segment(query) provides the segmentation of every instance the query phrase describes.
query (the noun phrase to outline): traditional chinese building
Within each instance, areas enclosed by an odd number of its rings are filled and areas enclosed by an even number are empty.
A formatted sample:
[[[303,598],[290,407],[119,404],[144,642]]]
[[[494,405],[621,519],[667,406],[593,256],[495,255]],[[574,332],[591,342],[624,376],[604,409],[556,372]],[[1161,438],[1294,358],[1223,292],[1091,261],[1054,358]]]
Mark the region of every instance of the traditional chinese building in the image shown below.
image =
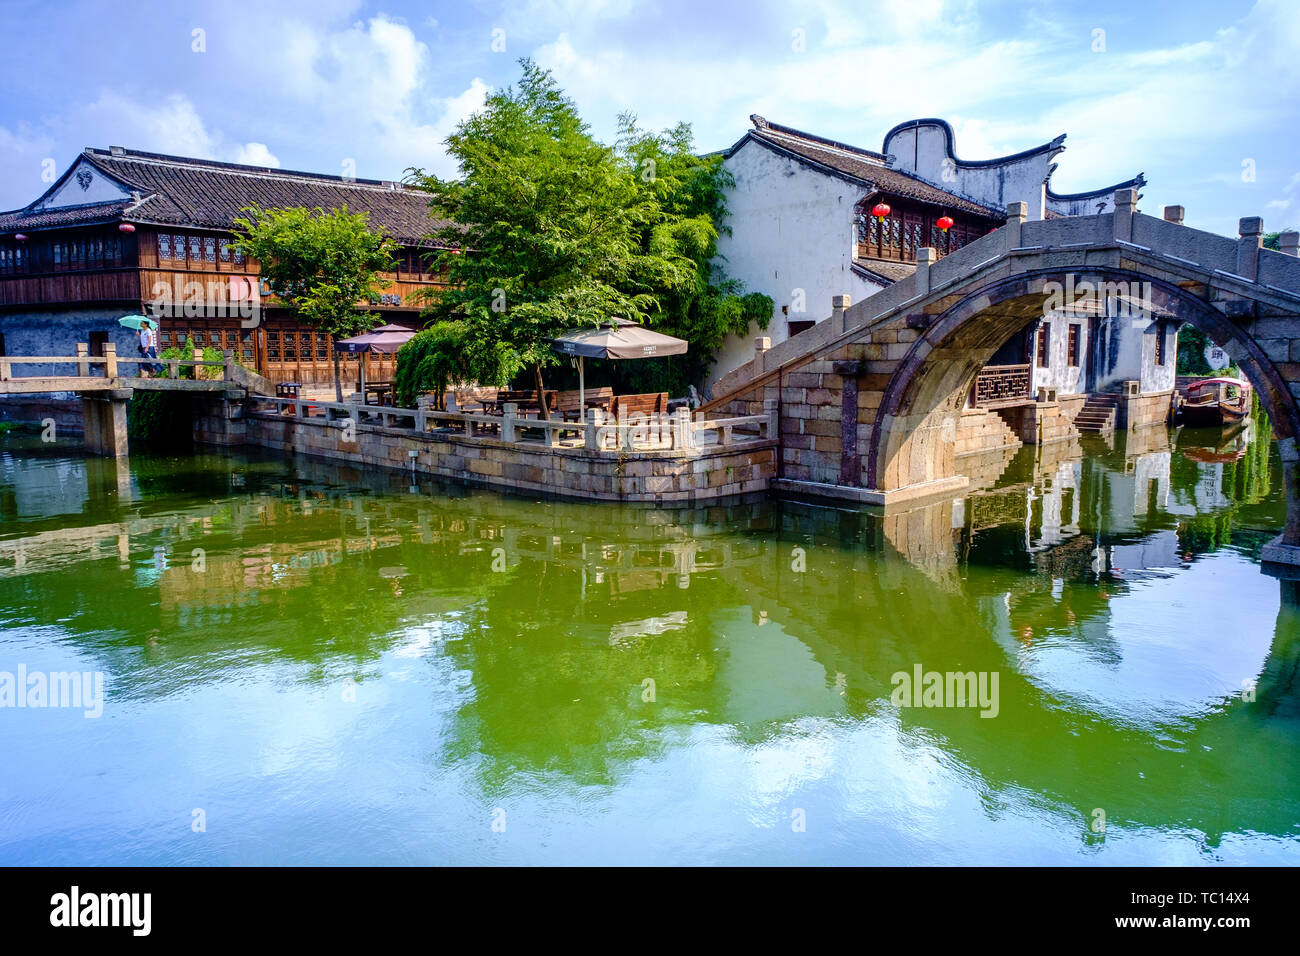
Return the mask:
[[[933,247],[940,258],[1004,224],[1010,202],[1026,202],[1030,220],[1106,212],[1117,189],[1142,187],[1144,176],[1083,193],[1059,194],[1050,187],[1065,135],[1037,147],[996,159],[973,161],[957,158],[952,127],[941,119],[920,119],[898,125],[886,134],[880,151],[865,149],[773,123],[755,114],[752,129],[721,155],[735,183],[728,196],[730,233],[719,237],[720,266],[728,275],[774,299],[775,311],[769,328],[727,341],[712,371],[713,381],[754,357],[756,336],[768,337],[772,346],[830,316],[833,296],[849,295],[855,303],[913,273],[919,247]],[[1141,381],[1142,390],[1172,389],[1177,324],[1164,317],[1150,324],[1132,322],[1122,301],[1103,298],[1100,310],[1089,314],[1064,310],[1048,314],[1006,344],[979,383],[998,402],[1031,401],[1040,387],[1075,395],[1112,389],[1124,380]]]
[[[384,277],[386,288],[377,300],[363,304],[387,321],[418,328],[420,307],[411,293],[446,284],[424,261],[433,246],[425,237],[440,224],[429,217],[426,194],[399,184],[168,156],[113,147],[107,150],[88,148],[46,192],[25,208],[0,214],[0,355],[73,355],[78,342],[87,342],[95,355],[111,340],[123,356],[137,355],[135,335],[116,320],[126,313],[160,313],[160,344],[164,349],[192,335],[196,345],[238,352],[243,362],[274,381],[332,382],[330,336],[307,329],[271,297],[258,277],[258,266],[232,245],[234,222],[247,206],[337,209],[368,213],[371,225],[401,244],[396,270]],[[370,356],[369,379],[391,375],[392,357]]]

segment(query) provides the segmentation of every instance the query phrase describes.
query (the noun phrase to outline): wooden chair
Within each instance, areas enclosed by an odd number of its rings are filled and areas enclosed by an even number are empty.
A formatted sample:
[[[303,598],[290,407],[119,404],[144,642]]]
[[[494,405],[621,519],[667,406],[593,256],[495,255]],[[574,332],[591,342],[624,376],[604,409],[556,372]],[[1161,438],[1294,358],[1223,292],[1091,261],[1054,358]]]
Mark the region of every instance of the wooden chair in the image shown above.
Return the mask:
[[[666,413],[668,409],[668,392],[622,395],[613,397],[610,405],[611,417],[616,421],[636,414],[649,415]]]
[[[579,397],[581,393],[577,390],[559,391],[556,396],[555,409],[559,411],[565,421],[580,421],[584,420],[585,409],[581,407]],[[585,400],[587,408],[594,407],[608,408],[613,399],[613,387],[605,386],[585,390]]]

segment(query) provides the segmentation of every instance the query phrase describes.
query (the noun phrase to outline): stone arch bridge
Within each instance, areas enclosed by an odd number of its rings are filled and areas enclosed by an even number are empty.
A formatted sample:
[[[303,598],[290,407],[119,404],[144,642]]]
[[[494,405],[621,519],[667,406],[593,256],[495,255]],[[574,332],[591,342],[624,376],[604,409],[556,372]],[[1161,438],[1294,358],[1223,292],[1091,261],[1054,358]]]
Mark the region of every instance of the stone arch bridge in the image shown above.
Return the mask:
[[[972,481],[959,447],[967,400],[978,372],[1012,335],[1047,312],[1054,292],[1061,289],[1139,290],[1154,314],[1193,324],[1224,349],[1253,383],[1277,435],[1285,473],[1287,519],[1284,533],[1265,549],[1265,560],[1300,564],[1300,476],[1296,441],[1300,429],[1300,263],[1295,232],[1282,234],[1282,253],[1262,248],[1262,220],[1241,219],[1239,238],[1231,239],[1181,225],[1181,207],[1169,207],[1163,219],[1138,213],[1136,190],[1117,191],[1114,213],[1026,222],[1024,203],[1011,204],[1007,225],[937,261],[933,249],[920,249],[915,274],[855,305],[838,296],[831,316],[722,377],[705,409],[744,414],[777,411],[781,437],[775,488],[883,506],[962,494]],[[1058,402],[1041,392],[1032,410],[1049,429],[1060,414]]]

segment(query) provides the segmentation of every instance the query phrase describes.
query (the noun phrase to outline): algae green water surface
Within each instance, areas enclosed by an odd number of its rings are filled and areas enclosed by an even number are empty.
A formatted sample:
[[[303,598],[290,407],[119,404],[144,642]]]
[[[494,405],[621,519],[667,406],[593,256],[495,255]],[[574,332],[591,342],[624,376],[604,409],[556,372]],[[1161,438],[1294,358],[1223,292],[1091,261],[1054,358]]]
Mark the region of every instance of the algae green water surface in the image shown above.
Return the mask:
[[[0,706],[0,863],[1066,863],[1300,863],[1300,615],[1293,585],[1261,572],[1258,549],[1283,523],[1280,469],[1268,435],[1244,445],[1185,430],[1175,438],[1024,450],[964,499],[887,517],[766,499],[683,511],[536,500],[317,462],[241,454],[132,458],[128,468],[15,434],[0,440],[0,674],[102,673],[102,715],[73,707]],[[898,689],[919,674],[974,674],[987,693],[982,701],[923,696],[900,707]]]

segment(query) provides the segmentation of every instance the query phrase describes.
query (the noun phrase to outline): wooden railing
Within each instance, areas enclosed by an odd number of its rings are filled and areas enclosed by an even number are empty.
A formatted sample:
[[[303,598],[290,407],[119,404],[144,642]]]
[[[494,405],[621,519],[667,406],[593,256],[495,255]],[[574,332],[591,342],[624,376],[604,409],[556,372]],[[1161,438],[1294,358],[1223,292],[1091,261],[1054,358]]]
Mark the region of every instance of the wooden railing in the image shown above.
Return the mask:
[[[683,450],[710,445],[728,446],[744,442],[775,439],[779,425],[774,408],[768,414],[695,421],[687,408],[659,415],[632,415],[613,420],[598,409],[589,409],[587,422],[566,422],[558,419],[544,420],[520,415],[516,403],[505,403],[501,415],[441,411],[428,408],[415,409],[302,399],[249,396],[250,411],[302,420],[323,420],[329,422],[351,422],[354,426],[408,430],[420,436],[451,435],[470,439],[510,443],[531,442],[557,447],[571,441],[570,447],[581,447],[590,451],[646,451]]]
[[[976,406],[994,405],[1009,401],[1030,398],[1031,392],[1032,370],[1029,364],[1018,365],[986,366],[978,373],[973,387],[972,404]]]

